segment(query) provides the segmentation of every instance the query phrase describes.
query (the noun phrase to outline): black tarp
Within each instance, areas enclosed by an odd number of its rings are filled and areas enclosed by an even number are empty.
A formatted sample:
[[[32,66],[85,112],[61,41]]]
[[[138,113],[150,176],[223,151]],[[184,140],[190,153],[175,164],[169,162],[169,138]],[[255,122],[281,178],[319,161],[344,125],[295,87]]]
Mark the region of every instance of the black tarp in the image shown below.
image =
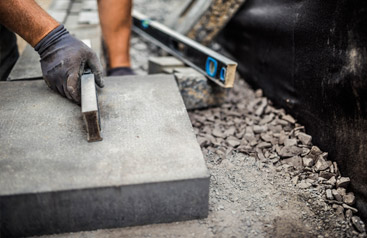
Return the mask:
[[[313,143],[317,145],[323,150],[329,152],[329,158],[338,162],[342,174],[351,178],[351,188],[357,196],[357,207],[365,221],[367,217],[367,36],[367,0],[324,0],[320,1],[310,0],[248,0],[219,36],[218,40],[222,45],[239,63],[238,69],[243,78],[256,87],[261,87],[266,95],[278,105],[286,108],[288,112],[296,117],[298,121],[306,126],[307,132],[313,136]]]

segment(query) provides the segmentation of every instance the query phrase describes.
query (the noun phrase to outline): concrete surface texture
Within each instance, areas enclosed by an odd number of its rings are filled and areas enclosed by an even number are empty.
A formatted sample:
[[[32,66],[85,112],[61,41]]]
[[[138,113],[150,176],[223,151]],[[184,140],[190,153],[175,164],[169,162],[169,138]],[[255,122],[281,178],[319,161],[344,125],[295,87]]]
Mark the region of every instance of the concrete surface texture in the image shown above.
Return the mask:
[[[168,75],[106,78],[104,89],[99,91],[99,103],[104,141],[96,143],[88,143],[85,138],[85,132],[79,106],[49,90],[43,81],[3,82],[0,87],[1,102],[0,109],[0,182],[1,232],[7,234],[26,235],[95,229],[105,227],[113,227],[180,220],[202,217],[207,215],[209,175],[185,108],[173,76]],[[23,93],[19,94],[21,88]]]

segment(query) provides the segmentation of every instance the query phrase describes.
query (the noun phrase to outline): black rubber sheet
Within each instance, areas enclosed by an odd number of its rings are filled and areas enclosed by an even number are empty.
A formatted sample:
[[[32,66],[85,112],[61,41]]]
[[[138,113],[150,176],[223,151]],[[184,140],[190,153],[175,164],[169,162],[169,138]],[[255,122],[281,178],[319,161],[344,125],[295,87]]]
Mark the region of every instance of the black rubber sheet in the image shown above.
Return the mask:
[[[323,150],[329,152],[329,158],[338,162],[342,174],[351,178],[351,188],[357,197],[357,207],[365,221],[367,217],[367,1],[361,0],[325,0],[321,1],[301,0],[248,0],[219,36],[218,40],[233,57],[238,61],[240,74],[255,87],[261,87],[266,95],[279,106],[286,108],[288,112],[296,117],[298,121],[305,125],[308,133],[313,136],[313,143],[317,145]]]

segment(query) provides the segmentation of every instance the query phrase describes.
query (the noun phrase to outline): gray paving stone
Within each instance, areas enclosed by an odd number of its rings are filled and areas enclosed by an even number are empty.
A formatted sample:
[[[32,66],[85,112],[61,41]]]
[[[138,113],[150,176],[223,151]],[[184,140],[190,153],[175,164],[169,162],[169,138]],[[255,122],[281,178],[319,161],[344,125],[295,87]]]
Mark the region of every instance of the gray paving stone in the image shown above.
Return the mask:
[[[148,74],[156,74],[171,70],[173,70],[173,68],[184,67],[185,67],[185,64],[181,61],[177,59],[174,57],[169,56],[167,57],[149,57],[148,64]]]
[[[213,81],[209,80],[203,75],[191,68],[187,67],[180,68],[173,68],[173,73],[176,79],[179,89],[184,101],[186,108],[190,110],[205,108],[209,107],[218,106],[224,103],[228,90],[217,85]]]
[[[48,10],[48,12],[54,19],[60,23],[65,23],[67,15],[67,11],[59,10]]]
[[[83,3],[79,2],[73,2],[71,6],[70,11],[72,13],[78,13],[82,10],[83,6]]]
[[[96,11],[83,11],[79,13],[78,23],[81,24],[87,24],[94,25],[99,24],[99,19],[98,12]]]
[[[86,11],[96,11],[98,10],[97,1],[93,0],[86,0],[88,1],[83,1],[83,5],[82,9]]]
[[[71,2],[71,0],[53,0],[50,6],[50,9],[53,10],[65,10],[65,11],[69,9]]]
[[[83,26],[71,27],[67,28],[70,32],[73,35],[77,38],[81,40],[90,40],[91,44],[91,48],[95,51],[100,58],[102,58],[101,41],[101,31],[99,26],[93,25],[85,25]]]
[[[68,14],[68,16],[67,17],[64,25],[68,28],[72,27],[74,28],[79,26],[78,20],[79,16],[79,14]]]
[[[0,88],[0,175],[0,200],[1,214],[0,225],[1,237],[34,235],[47,233],[66,232],[175,221],[206,217],[208,212],[209,174],[173,76],[168,75],[114,77],[106,78],[106,87],[99,91],[99,102],[104,140],[97,143],[88,143],[85,139],[85,131],[79,107],[51,91],[43,81],[0,82]]]
[[[189,67],[185,67],[184,63],[174,57],[170,56],[168,57],[150,57],[148,63],[148,73],[151,74],[163,73],[172,74],[175,76],[178,86],[184,102],[187,109],[190,110],[205,108],[209,107],[218,106],[224,103],[228,90],[225,89],[217,85],[203,75],[197,71]]]
[[[32,79],[42,79],[42,73],[41,69],[40,62],[39,63],[40,58],[37,52],[29,45],[28,44],[20,57],[14,66],[11,72],[8,77],[8,80],[13,81],[13,80]]]

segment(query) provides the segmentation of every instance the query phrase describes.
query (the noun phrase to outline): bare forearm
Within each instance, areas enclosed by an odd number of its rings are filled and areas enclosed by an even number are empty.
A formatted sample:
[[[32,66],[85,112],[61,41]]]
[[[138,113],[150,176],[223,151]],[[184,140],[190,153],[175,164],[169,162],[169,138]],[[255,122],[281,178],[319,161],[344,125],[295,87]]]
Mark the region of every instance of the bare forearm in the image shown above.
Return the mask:
[[[45,36],[60,24],[49,15],[33,0],[0,0],[0,23],[18,34],[30,44],[34,46]]]

